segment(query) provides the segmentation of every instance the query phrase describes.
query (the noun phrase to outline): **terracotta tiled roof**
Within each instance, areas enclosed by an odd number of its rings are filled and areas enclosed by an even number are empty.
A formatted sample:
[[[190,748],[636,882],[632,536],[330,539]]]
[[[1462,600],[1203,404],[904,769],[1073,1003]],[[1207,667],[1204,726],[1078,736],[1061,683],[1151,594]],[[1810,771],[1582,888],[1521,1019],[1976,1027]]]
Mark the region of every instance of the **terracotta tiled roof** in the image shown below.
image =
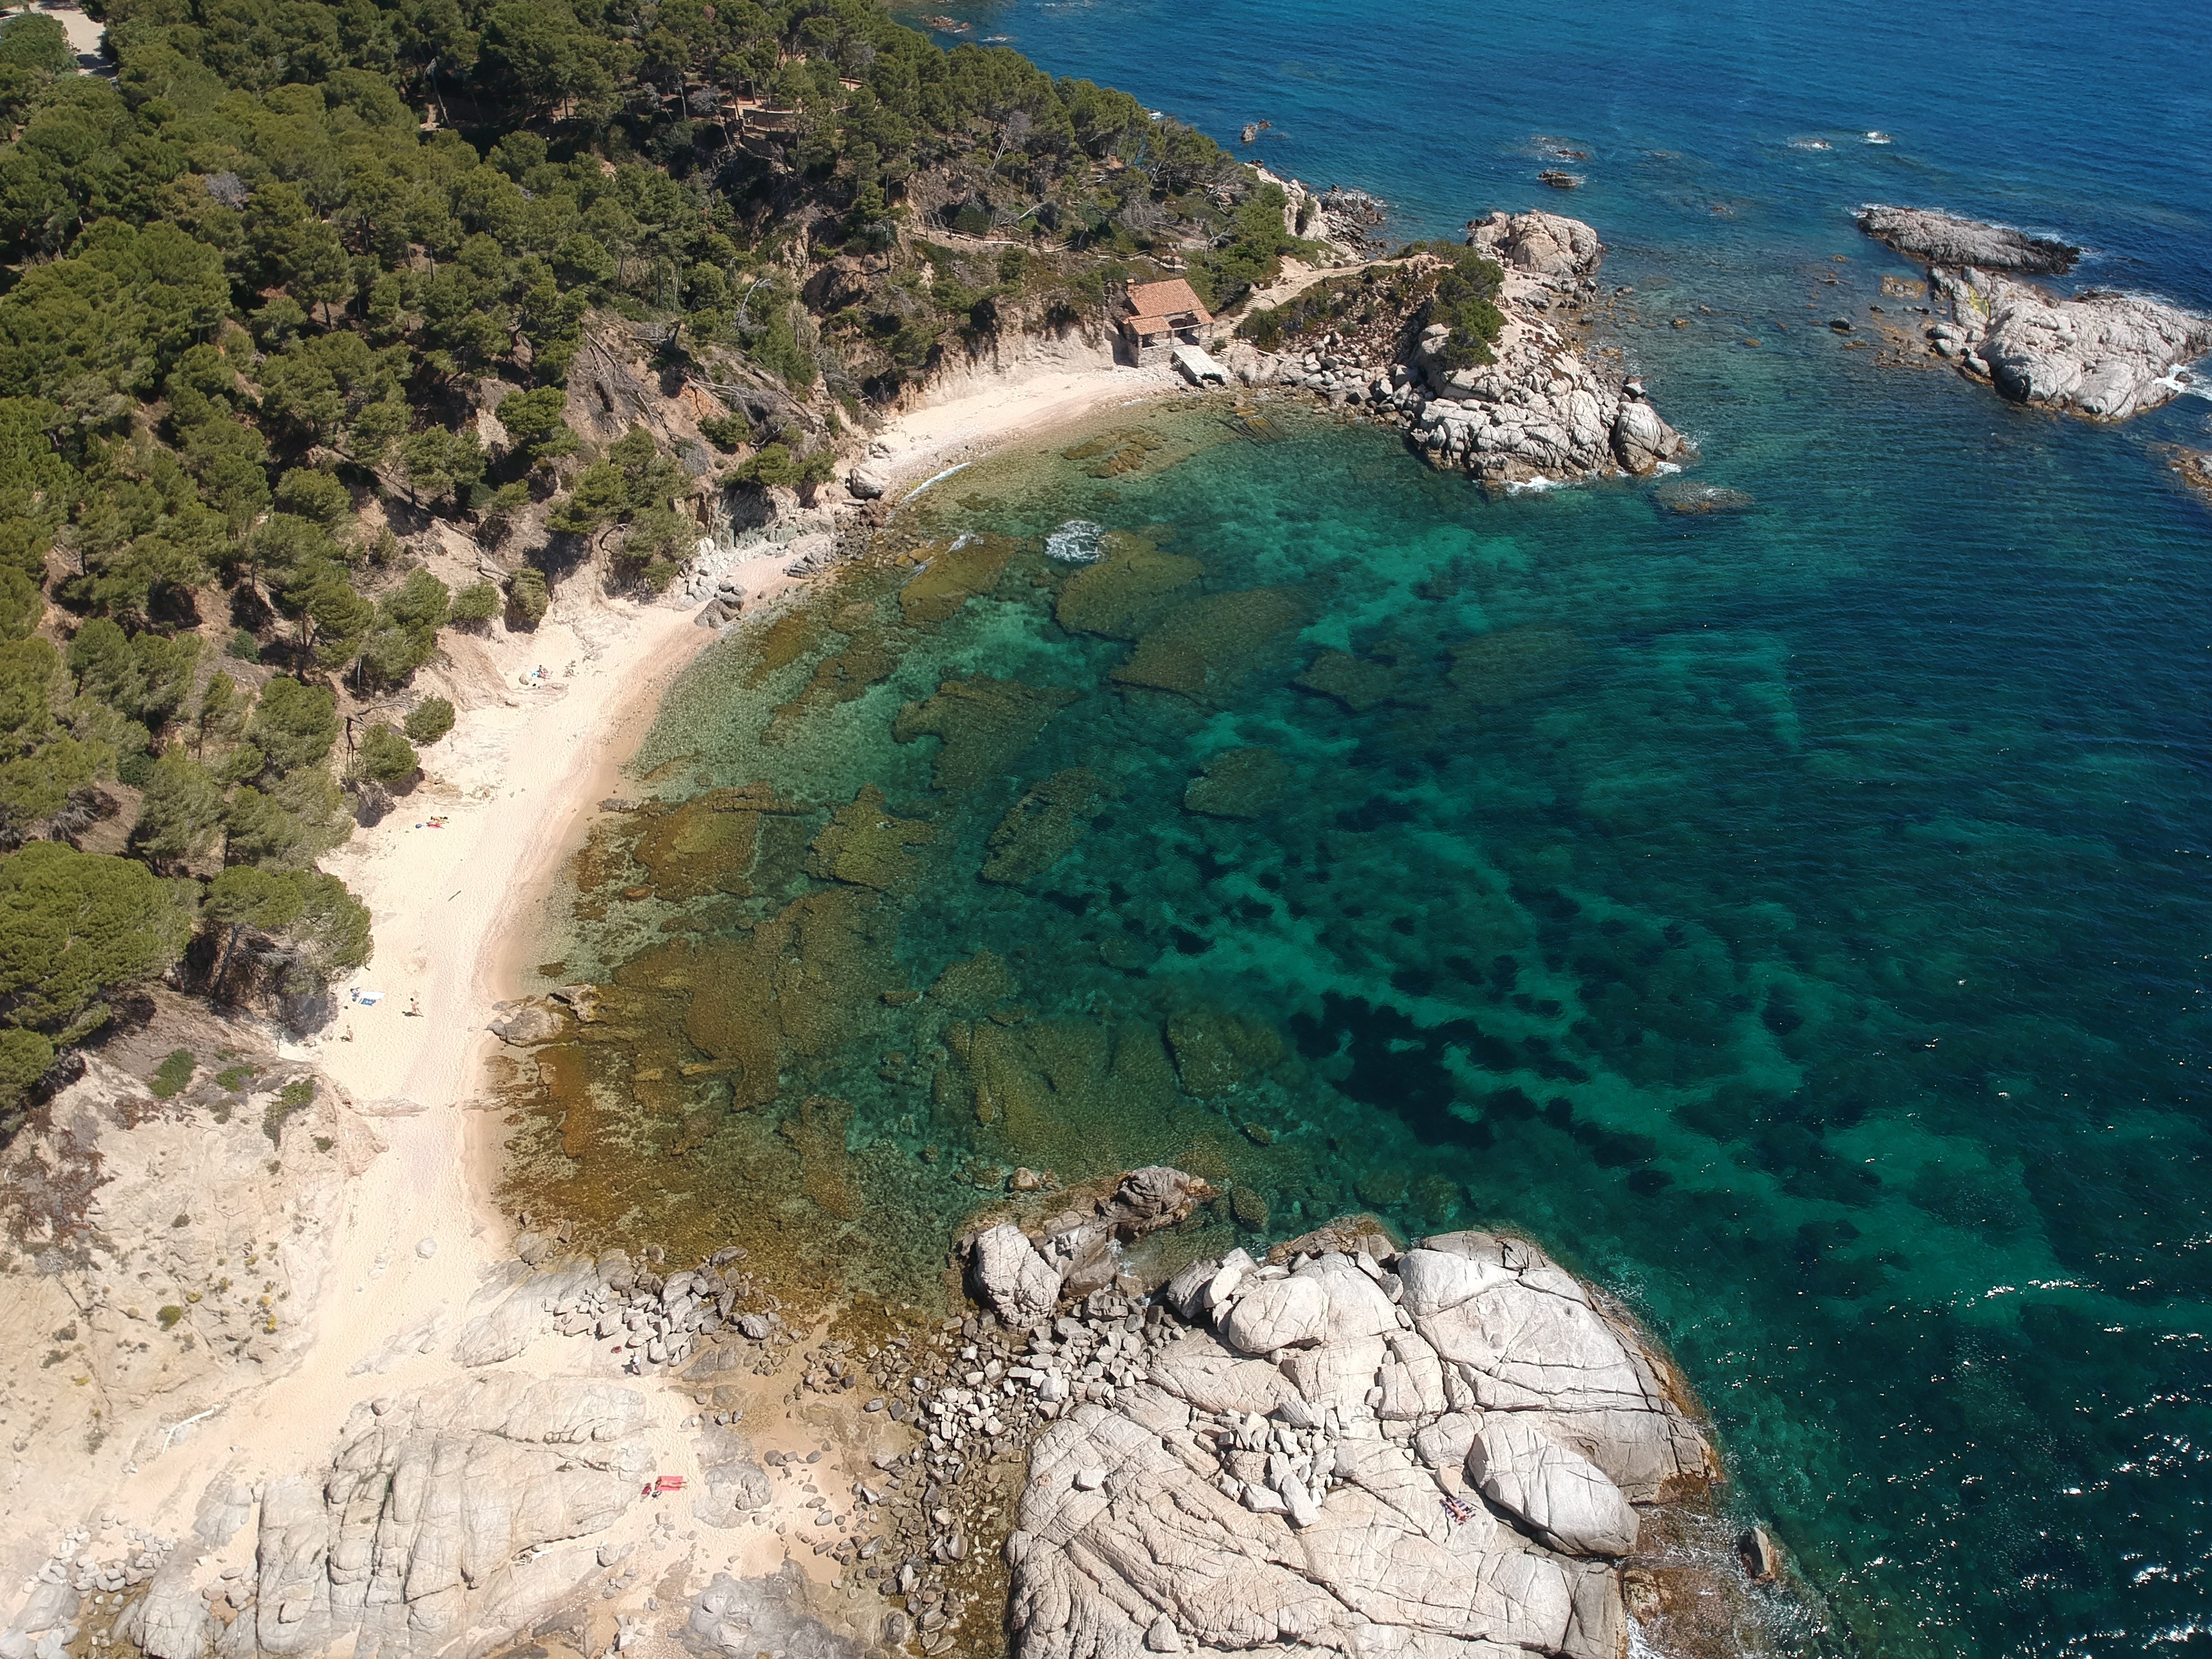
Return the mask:
[[[1155,283],[1131,284],[1127,291],[1127,303],[1133,315],[1133,325],[1142,331],[1150,324],[1154,329],[1168,327],[1168,319],[1179,315],[1194,315],[1200,323],[1209,323],[1213,319],[1186,279],[1176,278]]]

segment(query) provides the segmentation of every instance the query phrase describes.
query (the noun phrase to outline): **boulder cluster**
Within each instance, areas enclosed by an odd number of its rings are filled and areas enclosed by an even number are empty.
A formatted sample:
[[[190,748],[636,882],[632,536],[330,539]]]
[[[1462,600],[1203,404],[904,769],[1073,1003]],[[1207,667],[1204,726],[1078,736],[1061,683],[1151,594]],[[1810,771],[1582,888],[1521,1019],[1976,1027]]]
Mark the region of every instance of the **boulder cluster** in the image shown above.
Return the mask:
[[[2070,270],[2083,251],[2062,241],[1925,210],[1872,205],[1862,210],[1857,221],[1866,234],[1928,266],[1933,295],[1950,311],[1925,331],[1929,352],[1974,378],[1985,379],[2009,400],[2094,419],[2120,421],[2171,400],[2189,385],[2188,365],[2212,349],[2212,319],[2142,295],[2088,288],[2069,297],[2018,277],[2025,274],[2061,274]]]
[[[1184,1267],[1139,1318],[1095,1345],[1079,1372],[1057,1358],[1073,1320],[1036,1329],[1026,1378],[1006,1376],[1057,1412],[1036,1441],[1007,1555],[1013,1574],[1008,1625],[1018,1659],[1069,1659],[1199,1650],[1425,1654],[1477,1642],[1579,1659],[1616,1659],[1627,1638],[1620,1562],[1638,1539],[1638,1509],[1715,1479],[1717,1467],[1672,1371],[1619,1314],[1525,1241],[1475,1231],[1443,1236],[1400,1253],[1382,1236],[1324,1231],[1255,1260],[1242,1250]],[[990,1278],[978,1254],[970,1271],[1008,1320],[1035,1312],[1034,1288]]]
[[[727,1328],[754,1341],[767,1341],[781,1327],[774,1313],[737,1310],[753,1293],[750,1279],[730,1270],[744,1251],[731,1246],[691,1268],[661,1275],[652,1262],[634,1262],[624,1250],[611,1250],[597,1259],[568,1262],[544,1271],[532,1271],[532,1259],[550,1246],[526,1233],[520,1242],[525,1259],[478,1298],[483,1306],[464,1323],[454,1354],[466,1366],[494,1364],[516,1357],[548,1327],[563,1337],[589,1334],[596,1342],[611,1348],[630,1374],[680,1367],[690,1359],[702,1338]]]
[[[24,1602],[0,1632],[0,1659],[64,1659],[82,1632],[82,1615],[99,1613],[154,1577],[175,1547],[174,1540],[145,1528],[128,1528],[125,1546],[119,1553],[107,1554],[96,1547],[92,1529],[79,1526],[64,1534],[55,1552],[33,1575]],[[88,1639],[92,1647],[106,1646],[106,1638],[96,1631]]]

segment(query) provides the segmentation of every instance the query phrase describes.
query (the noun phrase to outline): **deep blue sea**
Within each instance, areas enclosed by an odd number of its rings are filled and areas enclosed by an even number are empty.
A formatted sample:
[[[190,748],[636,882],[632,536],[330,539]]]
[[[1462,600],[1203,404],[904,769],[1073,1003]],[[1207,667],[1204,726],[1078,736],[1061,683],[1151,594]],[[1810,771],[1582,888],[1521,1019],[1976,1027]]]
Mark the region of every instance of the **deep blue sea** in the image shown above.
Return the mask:
[[[832,805],[871,784],[918,830],[891,946],[915,988],[986,948],[1007,966],[1002,1024],[945,1023],[945,985],[849,1044],[810,1037],[807,1085],[855,1103],[851,1146],[1077,1165],[1205,1139],[1283,1231],[1363,1204],[1409,1231],[1484,1220],[1526,1227],[1632,1303],[1674,1347],[1718,1423],[1741,1513],[1771,1525],[1863,1655],[2160,1654],[2212,1638],[2212,511],[2172,483],[2160,446],[2211,441],[2212,404],[2191,397],[2118,429],[2027,414],[1951,374],[1879,364],[1824,324],[1881,302],[1880,276],[1914,274],[1856,234],[1850,210],[1869,199],[1937,206],[2058,233],[2094,250],[2081,276],[2212,307],[2212,8],[2175,5],[1328,7],[1306,0],[941,0],[1055,71],[1114,82],[1234,143],[1243,122],[1273,123],[1254,150],[1276,169],[1382,195],[1405,235],[1444,234],[1491,207],[1560,209],[1597,225],[1626,300],[1610,329],[1664,413],[1702,447],[1698,477],[1756,498],[1745,515],[1684,520],[1625,483],[1495,500],[1421,468],[1385,433],[1288,421],[1283,443],[1224,442],[1111,479],[1046,456],[946,485],[919,533],[1037,536],[1072,515],[1143,534],[1202,571],[1162,628],[1222,672],[1182,698],[1114,678],[1138,647],[1054,619],[1065,580],[1028,541],[999,581],[921,630],[891,586],[850,587],[788,665],[763,672],[755,639],[711,653],[672,702],[646,759],[690,763],[669,791],[754,781]],[[1235,1097],[1187,1098],[1151,1056],[1197,1018],[1284,1045]],[[967,758],[894,722],[948,680],[978,675],[1044,689],[967,731]],[[1077,799],[1073,849],[1026,883],[976,879],[1009,824]],[[1247,818],[1191,811],[1185,790],[1228,750],[1261,749],[1287,784]],[[1358,708],[1295,684],[1331,648],[1373,671]],[[1587,151],[1572,197],[1534,182],[1555,149]],[[991,1043],[998,1104],[967,1104]],[[933,1090],[906,1082],[908,1057],[941,1061]]]

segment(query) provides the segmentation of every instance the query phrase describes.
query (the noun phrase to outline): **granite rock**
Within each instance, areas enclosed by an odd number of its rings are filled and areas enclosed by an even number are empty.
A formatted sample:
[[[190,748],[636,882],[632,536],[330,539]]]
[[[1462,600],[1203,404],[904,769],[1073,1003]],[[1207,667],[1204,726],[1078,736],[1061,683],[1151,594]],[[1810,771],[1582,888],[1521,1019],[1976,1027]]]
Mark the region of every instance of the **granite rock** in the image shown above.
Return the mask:
[[[1966,219],[1929,210],[1869,204],[1860,210],[1856,220],[1862,231],[1909,258],[1923,264],[2033,274],[2062,274],[2071,270],[2083,251],[2055,238],[2036,237],[2017,229]]]
[[[1603,248],[1592,226],[1559,215],[1534,211],[1515,214],[1495,211],[1468,225],[1468,244],[1486,252],[1508,268],[1551,277],[1580,277],[1592,275],[1601,263]]]
[[[1634,1510],[1604,1472],[1577,1453],[1546,1437],[1518,1413],[1501,1413],[1488,1415],[1474,1434],[1466,1458],[1468,1476],[1484,1498],[1559,1551],[1572,1555],[1617,1557],[1627,1554],[1635,1546],[1639,1526]]]
[[[1614,1559],[1634,1546],[1639,1504],[1718,1473],[1667,1365],[1620,1317],[1526,1241],[1462,1232],[1389,1259],[1328,1249],[1271,1265],[1224,1259],[1183,1269],[1164,1299],[1193,1322],[1164,1327],[1143,1376],[1079,1399],[1037,1441],[1006,1553],[1012,1575],[1008,1623],[1015,1659],[1133,1659],[1141,1653],[1264,1650],[1275,1654],[1559,1655],[1570,1659],[1617,1659],[1627,1650],[1626,1618]]]
[[[2034,285],[1971,269],[1955,272],[1938,267],[1930,272],[1935,289],[1950,306],[1965,366],[1984,371],[2001,394],[2014,401],[2094,419],[2123,420],[2171,400],[2185,388],[2187,365],[2212,349],[2212,319],[2143,296],[2093,289],[2066,298]]]

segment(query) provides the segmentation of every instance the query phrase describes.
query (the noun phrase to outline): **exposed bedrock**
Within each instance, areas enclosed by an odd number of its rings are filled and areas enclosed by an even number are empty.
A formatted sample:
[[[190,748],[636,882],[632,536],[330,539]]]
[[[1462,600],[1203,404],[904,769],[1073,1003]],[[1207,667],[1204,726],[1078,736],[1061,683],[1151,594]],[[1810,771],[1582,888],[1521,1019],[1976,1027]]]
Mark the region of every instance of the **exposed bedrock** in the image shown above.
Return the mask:
[[[2212,349],[2212,319],[2147,296],[2091,288],[2067,296],[2008,273],[2059,273],[2070,270],[2080,250],[2049,239],[1922,210],[1869,207],[1858,216],[1863,230],[1928,266],[1938,316],[1925,332],[1930,353],[1990,383],[2008,400],[2087,418],[2119,421],[2166,403],[2191,384],[2190,364]]]
[[[170,1554],[143,1598],[127,1610],[118,1632],[157,1659],[315,1655],[349,1641],[361,1657],[434,1652],[470,1626],[514,1626],[568,1588],[556,1561],[538,1570],[544,1546],[602,1532],[624,1513],[652,1463],[642,1395],[617,1385],[496,1373],[356,1407],[322,1470],[270,1481],[257,1493],[217,1475],[188,1544]],[[203,1553],[222,1547],[250,1519],[256,1526],[252,1578],[213,1595],[198,1583]]]
[[[2027,274],[2062,274],[2071,270],[2083,251],[2055,238],[2037,237],[2014,228],[1960,218],[1936,210],[1869,204],[1859,210],[1856,222],[1865,233],[1917,262],[1954,267],[1974,266],[1986,271]]]
[[[1627,1645],[1619,1560],[1636,1546],[1640,1508],[1716,1478],[1717,1463],[1667,1363],[1579,1282],[1523,1240],[1465,1231],[1378,1259],[1379,1236],[1313,1235],[1290,1259],[1263,1264],[1240,1250],[1177,1273],[1161,1296],[1188,1324],[1170,1325],[1139,1381],[1087,1390],[1036,1442],[1007,1554],[1013,1572],[1008,1626],[1018,1659],[1121,1659],[1188,1650],[1411,1656],[1525,1653],[1618,1659]],[[1008,1277],[1009,1239],[971,1256],[971,1270],[1006,1316],[1034,1316],[1043,1281],[1031,1264]],[[1048,1268],[1054,1251],[1028,1247]]]
[[[1389,342],[1345,343],[1275,358],[1231,356],[1244,378],[1303,387],[1337,404],[1393,410],[1405,421],[1407,439],[1434,465],[1461,470],[1495,485],[1650,472],[1686,456],[1692,446],[1656,412],[1637,380],[1584,355],[1559,326],[1595,299],[1604,248],[1591,226],[1561,215],[1492,212],[1468,227],[1468,244],[1497,261],[1504,276],[1496,302],[1505,320],[1486,362],[1454,368],[1446,361],[1449,327],[1440,322],[1401,337],[1396,322]]]

